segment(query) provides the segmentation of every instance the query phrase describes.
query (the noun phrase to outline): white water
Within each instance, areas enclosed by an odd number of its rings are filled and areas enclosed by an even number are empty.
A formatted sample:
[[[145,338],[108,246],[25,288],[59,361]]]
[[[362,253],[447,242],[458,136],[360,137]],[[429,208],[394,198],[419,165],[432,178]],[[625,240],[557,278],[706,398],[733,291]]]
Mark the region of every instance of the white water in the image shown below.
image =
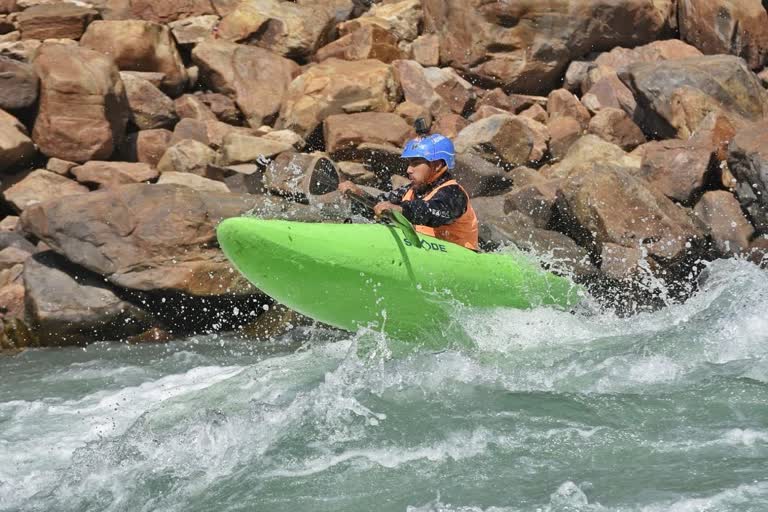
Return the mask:
[[[624,319],[609,313],[586,315],[551,310],[466,312],[461,321],[479,345],[476,351],[416,355],[400,360],[358,360],[355,345],[376,333],[345,334],[317,329],[297,329],[267,348],[230,337],[201,337],[166,345],[129,346],[102,342],[84,349],[36,350],[0,362],[0,510],[284,510],[517,511],[716,512],[768,511],[768,274],[745,261],[715,261],[703,289],[686,303]],[[299,340],[305,348],[297,352],[280,352],[281,344]]]

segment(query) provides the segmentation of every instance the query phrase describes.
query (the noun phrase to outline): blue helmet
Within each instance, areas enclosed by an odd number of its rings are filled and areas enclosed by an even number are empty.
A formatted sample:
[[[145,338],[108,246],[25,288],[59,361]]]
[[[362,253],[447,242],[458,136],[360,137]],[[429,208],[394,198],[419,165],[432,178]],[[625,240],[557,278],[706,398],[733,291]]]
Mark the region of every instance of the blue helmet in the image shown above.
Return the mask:
[[[401,156],[403,158],[423,158],[431,162],[443,159],[449,169],[453,169],[455,165],[455,153],[454,146],[450,139],[440,134],[434,134],[429,136],[421,138],[413,139],[407,142]]]

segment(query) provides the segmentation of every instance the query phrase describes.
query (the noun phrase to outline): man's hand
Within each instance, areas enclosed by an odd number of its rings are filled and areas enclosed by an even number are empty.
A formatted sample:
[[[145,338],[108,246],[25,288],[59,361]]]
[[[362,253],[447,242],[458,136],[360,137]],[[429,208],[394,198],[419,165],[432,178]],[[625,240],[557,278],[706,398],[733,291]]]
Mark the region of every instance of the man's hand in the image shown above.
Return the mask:
[[[363,191],[360,188],[350,181],[339,182],[338,191],[343,194],[351,193],[358,195],[362,195]]]
[[[387,201],[383,201],[375,205],[373,209],[374,214],[377,218],[383,215],[386,211],[391,210],[402,212],[402,207]]]

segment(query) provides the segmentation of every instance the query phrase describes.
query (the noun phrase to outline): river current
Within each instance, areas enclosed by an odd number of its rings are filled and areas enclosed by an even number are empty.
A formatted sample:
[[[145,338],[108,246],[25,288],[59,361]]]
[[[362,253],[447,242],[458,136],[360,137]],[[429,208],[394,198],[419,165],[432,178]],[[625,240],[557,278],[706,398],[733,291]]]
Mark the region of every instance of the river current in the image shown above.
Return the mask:
[[[199,336],[167,344],[139,345],[106,342],[78,348],[30,350],[14,357],[0,358],[0,511],[328,511],[755,512],[768,510],[768,273],[740,260],[713,262],[699,291],[687,302],[624,318],[609,312],[566,312],[547,309],[467,312],[459,319],[478,345],[475,350],[417,353],[402,359],[357,356],[360,342],[387,344],[376,332],[343,333],[318,327],[299,327],[271,343],[256,343],[228,335]]]

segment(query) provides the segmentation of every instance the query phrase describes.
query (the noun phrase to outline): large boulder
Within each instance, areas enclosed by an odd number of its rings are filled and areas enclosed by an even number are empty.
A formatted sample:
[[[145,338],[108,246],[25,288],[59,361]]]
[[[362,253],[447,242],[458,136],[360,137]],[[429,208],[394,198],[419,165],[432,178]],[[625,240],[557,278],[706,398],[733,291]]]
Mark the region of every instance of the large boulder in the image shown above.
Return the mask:
[[[563,217],[568,220],[574,237],[584,246],[589,248],[596,254],[601,254],[604,243],[612,243],[626,247],[644,248],[648,254],[663,261],[678,260],[683,257],[694,242],[703,238],[704,233],[683,208],[675,204],[663,195],[620,167],[609,164],[598,164],[588,168],[577,169],[564,179],[559,191],[557,207]]]
[[[23,276],[26,293],[25,300],[30,322],[42,346],[66,345],[106,339],[116,339],[141,332],[150,324],[151,316],[147,312],[119,298],[114,288],[104,281],[103,277],[76,266],[50,250],[26,259]]]
[[[202,193],[185,186],[135,184],[106,189],[75,197],[43,203],[27,209],[21,217],[24,230],[35,235],[58,253],[75,263],[104,276],[112,283],[122,287],[138,290],[173,290],[195,295],[220,295],[252,291],[241,276],[230,267],[221,251],[214,248],[216,224],[224,218],[240,215],[259,205],[260,197],[222,193]]]
[[[326,45],[318,50],[313,58],[317,61],[322,61],[332,57],[347,60],[353,60],[376,59],[388,63],[405,57],[398,46],[396,37],[381,27],[371,25],[367,25]]]
[[[393,34],[400,41],[414,41],[419,34],[419,30],[423,17],[423,12],[421,0],[402,0],[373,4],[370,10],[361,16],[347,22],[340,24],[339,29],[342,34],[347,34],[368,26],[374,26],[384,29]]]
[[[102,0],[97,3],[104,5],[102,10],[104,19],[138,19],[165,24],[182,19],[197,16],[217,14],[219,8],[225,8],[231,0],[164,0],[160,2],[153,0]]]
[[[399,89],[394,79],[391,66],[375,60],[347,61],[332,58],[311,67],[291,83],[277,123],[277,127],[291,129],[305,138],[315,130],[326,117],[335,114],[370,111],[381,112],[390,112],[394,110],[399,94]]]
[[[563,178],[584,168],[590,168],[595,164],[614,164],[630,170],[639,169],[641,165],[641,157],[627,154],[619,147],[592,134],[588,134],[577,139],[568,149],[561,161],[552,166],[549,175],[553,177]]]
[[[98,12],[93,9],[76,5],[72,3],[63,2],[50,5],[37,5],[26,9],[18,16],[17,20],[23,39],[45,40],[50,39],[68,39],[77,40],[82,36],[88,24],[98,17]]]
[[[507,114],[496,114],[472,123],[459,133],[454,142],[457,152],[462,153],[472,151],[477,153],[487,160],[502,167],[511,168],[527,163],[533,158],[535,137],[528,125],[531,120]]]
[[[168,148],[171,144],[172,132],[166,129],[155,129],[153,130],[143,130],[128,136],[125,142],[119,150],[123,160],[134,162],[146,163],[155,168]]]
[[[160,87],[171,96],[177,96],[186,88],[188,80],[187,72],[172,35],[167,26],[140,20],[126,20],[124,21],[96,21],[90,24],[80,42],[82,46],[99,51],[112,57],[120,70],[160,72],[166,74]]]
[[[298,65],[292,61],[265,49],[218,40],[208,40],[196,46],[192,53],[193,60],[200,69],[200,81],[211,90],[231,96],[244,115],[248,124],[255,128],[267,123],[271,124],[279,111],[289,86],[293,80],[300,72]]]
[[[476,95],[471,84],[462,78],[452,68],[426,68],[417,62],[410,60],[399,60],[392,63],[396,78],[403,90],[404,96],[407,101],[421,106],[428,110],[432,116],[437,117],[451,112],[461,115],[468,113],[474,105],[476,100]]]
[[[660,62],[635,64],[629,66],[622,78],[634,91],[639,103],[638,119],[645,132],[661,138],[677,137],[686,139],[696,132],[703,120],[713,112],[721,113],[729,118],[735,126],[742,126],[750,122],[760,120],[768,114],[768,95],[758,79],[739,57],[719,55]]]
[[[379,144],[390,144],[400,148],[407,140],[415,136],[413,129],[398,115],[390,113],[365,112],[352,114],[339,114],[330,116],[324,120],[324,137],[327,151],[337,160],[351,159],[350,153],[354,153],[360,144],[368,142]]]
[[[218,163],[225,166],[253,162],[263,162],[279,154],[293,149],[293,145],[289,142],[235,132],[224,137],[221,148]]]
[[[699,49],[706,54],[723,54],[728,53],[744,58],[751,69],[762,69],[765,65],[768,54],[768,15],[762,0],[678,0],[678,17],[681,38]]]
[[[683,141],[676,139],[649,142],[639,149],[642,159],[641,168],[634,174],[646,180],[671,199],[683,203],[688,204],[700,195],[701,191],[707,182],[716,164],[713,158],[713,149],[695,138]]]
[[[125,88],[127,100],[131,111],[131,119],[139,130],[145,130],[163,128],[172,126],[178,119],[174,107],[174,102],[150,82],[129,73],[120,73]]]
[[[196,140],[188,139],[184,139],[172,145],[167,149],[158,163],[157,168],[161,173],[168,172],[186,172],[206,177],[208,166],[216,161],[217,157],[217,153],[205,144]]]
[[[742,212],[739,202],[730,192],[719,190],[706,192],[695,206],[694,211],[697,217],[702,220],[714,242],[717,250],[720,254],[730,256],[745,252],[750,246],[750,239],[754,233],[754,229]]]
[[[14,168],[23,164],[30,160],[36,153],[35,147],[32,141],[28,136],[25,127],[14,117],[0,109],[0,172]]]
[[[33,130],[33,139],[45,155],[75,162],[83,162],[93,159],[108,159],[123,139],[130,113],[123,84],[113,60],[109,57],[92,50],[75,46],[52,43],[45,43],[40,47],[34,60],[34,68],[41,81],[39,111]]]
[[[169,23],[168,25],[172,32],[175,40],[182,47],[191,47],[211,37],[220,20],[219,16],[213,15],[205,15],[182,19]]]
[[[616,72],[624,72],[630,64],[641,63],[650,63],[669,60],[676,60],[703,56],[702,52],[695,47],[676,39],[667,39],[669,40],[654,41],[648,44],[632,48],[617,47],[600,54],[594,61],[594,65],[601,67],[609,67]]]
[[[737,193],[742,206],[750,215],[755,226],[761,231],[768,231],[768,121],[763,121],[739,130],[729,146],[727,161],[729,169],[738,182]]]
[[[39,80],[30,64],[6,57],[0,55],[0,109],[9,110],[16,110],[26,108],[34,105],[38,97],[39,84]]]
[[[86,193],[88,189],[74,181],[44,169],[37,169],[3,192],[3,199],[16,210],[20,212],[31,206],[51,199]]]
[[[116,162],[104,161],[90,161],[81,166],[74,167],[71,171],[79,183],[96,185],[100,188],[114,187],[119,185],[145,182],[156,179],[159,174],[157,170],[145,163]]]
[[[305,58],[311,55],[327,41],[336,21],[334,9],[329,1],[325,0],[309,3],[282,2],[278,0],[242,0],[233,11],[222,18],[218,32],[221,38],[235,42],[246,41],[287,57],[298,58]]]
[[[462,70],[490,83],[494,83],[517,92],[540,93],[553,89],[572,60],[593,51],[607,50],[616,46],[632,47],[655,40],[672,29],[676,22],[673,0],[606,2],[602,0],[578,0],[566,2],[542,2],[538,0],[523,0],[512,2],[488,2],[484,0],[423,0],[425,32],[440,34],[441,63]]]
[[[630,151],[647,141],[642,131],[632,120],[624,110],[613,108],[605,108],[600,111],[590,120],[588,129],[589,133],[595,134],[607,141],[617,145],[626,151]]]

